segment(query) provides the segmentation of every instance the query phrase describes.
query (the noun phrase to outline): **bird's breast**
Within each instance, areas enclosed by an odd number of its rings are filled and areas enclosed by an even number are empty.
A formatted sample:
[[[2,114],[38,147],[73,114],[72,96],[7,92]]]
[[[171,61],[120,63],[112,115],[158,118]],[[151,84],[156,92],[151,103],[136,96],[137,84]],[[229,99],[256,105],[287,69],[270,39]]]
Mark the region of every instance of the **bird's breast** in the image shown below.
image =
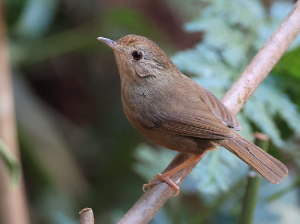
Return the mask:
[[[133,126],[137,129],[142,132],[142,130],[141,129],[149,127],[153,127],[153,125],[152,121],[148,119],[145,115],[151,111],[152,106],[153,106],[151,98],[149,95],[149,91],[145,88],[142,86],[131,83],[131,85],[126,85],[122,86],[122,91],[121,89],[122,97],[122,103],[124,112],[126,116]]]

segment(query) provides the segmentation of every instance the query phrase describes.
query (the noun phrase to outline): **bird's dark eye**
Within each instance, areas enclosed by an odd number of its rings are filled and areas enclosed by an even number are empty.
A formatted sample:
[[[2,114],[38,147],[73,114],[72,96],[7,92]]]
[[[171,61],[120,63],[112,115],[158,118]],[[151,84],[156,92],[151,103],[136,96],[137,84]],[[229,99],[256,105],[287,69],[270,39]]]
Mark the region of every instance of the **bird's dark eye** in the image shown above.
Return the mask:
[[[141,52],[137,51],[134,51],[132,54],[134,60],[140,60],[142,57],[143,56]]]

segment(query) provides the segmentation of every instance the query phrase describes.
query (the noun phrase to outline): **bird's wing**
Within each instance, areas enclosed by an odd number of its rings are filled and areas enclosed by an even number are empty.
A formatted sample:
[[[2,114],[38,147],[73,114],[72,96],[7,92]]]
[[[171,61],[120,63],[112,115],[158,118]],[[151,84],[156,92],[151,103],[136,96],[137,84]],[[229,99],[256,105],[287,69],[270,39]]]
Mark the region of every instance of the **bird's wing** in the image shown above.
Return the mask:
[[[148,127],[155,128],[160,131],[186,136],[210,139],[217,139],[234,138],[234,132],[230,129],[241,130],[240,126],[234,115],[232,113],[219,99],[207,90],[187,77],[183,75],[181,82],[175,84],[169,88],[164,90],[162,96],[160,92],[150,98],[153,100],[150,105],[143,115],[144,121],[141,121],[142,123],[146,121],[151,123]]]
[[[240,131],[241,129],[241,125],[240,127],[239,123],[236,118],[230,110],[214,95],[212,93],[201,86],[200,86],[205,94],[203,94],[202,93],[201,98],[206,104],[215,117],[221,121],[223,123],[229,127],[235,130]]]
[[[219,139],[232,138],[233,134],[231,130],[225,125],[218,120],[208,114],[204,115],[204,113],[198,114],[185,113],[181,112],[182,113],[173,113],[171,117],[168,117],[168,119],[160,120],[162,122],[157,122],[159,120],[156,120],[157,123],[156,129],[160,131],[177,134],[179,135],[193,137],[209,139]]]
[[[234,133],[229,128],[218,119],[208,110],[203,110],[201,111],[190,108],[186,108],[180,111],[176,111],[165,113],[158,113],[150,118],[154,124],[154,128],[159,131],[166,132],[170,134],[175,134],[179,135],[200,138],[213,139],[217,139],[234,138]]]
[[[220,139],[234,138],[234,132],[218,119],[215,116],[209,109],[200,108],[188,107],[186,106],[179,110],[173,110],[167,107],[157,108],[158,110],[153,111],[152,113],[147,113],[143,115],[146,121],[151,121],[152,125],[147,127],[155,129],[161,132],[166,132],[170,134],[174,134],[184,136],[200,138],[221,140]]]

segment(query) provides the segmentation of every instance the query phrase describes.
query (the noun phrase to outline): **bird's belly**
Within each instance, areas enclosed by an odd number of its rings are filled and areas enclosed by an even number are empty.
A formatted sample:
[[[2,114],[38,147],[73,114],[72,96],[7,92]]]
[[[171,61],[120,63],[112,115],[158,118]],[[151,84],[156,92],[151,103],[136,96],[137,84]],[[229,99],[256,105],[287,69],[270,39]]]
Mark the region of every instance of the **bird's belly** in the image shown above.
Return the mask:
[[[197,154],[202,154],[204,151],[213,149],[217,146],[210,140],[184,136],[171,134],[168,133],[155,130],[155,128],[144,128],[136,127],[143,135],[147,137],[153,141],[157,144],[169,149],[180,152],[190,153]]]

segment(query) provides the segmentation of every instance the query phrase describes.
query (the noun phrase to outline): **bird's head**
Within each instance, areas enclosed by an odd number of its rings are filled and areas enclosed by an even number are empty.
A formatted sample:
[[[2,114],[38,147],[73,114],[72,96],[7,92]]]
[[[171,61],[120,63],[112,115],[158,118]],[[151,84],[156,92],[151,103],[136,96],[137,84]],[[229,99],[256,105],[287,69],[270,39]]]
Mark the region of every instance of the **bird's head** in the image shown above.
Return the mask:
[[[163,50],[156,44],[152,41],[144,37],[136,35],[128,35],[121,38],[117,41],[115,41],[101,37],[96,38],[114,50],[115,55],[121,77],[125,75],[136,76],[142,78],[153,76],[153,77],[160,76],[173,69],[178,70]]]

